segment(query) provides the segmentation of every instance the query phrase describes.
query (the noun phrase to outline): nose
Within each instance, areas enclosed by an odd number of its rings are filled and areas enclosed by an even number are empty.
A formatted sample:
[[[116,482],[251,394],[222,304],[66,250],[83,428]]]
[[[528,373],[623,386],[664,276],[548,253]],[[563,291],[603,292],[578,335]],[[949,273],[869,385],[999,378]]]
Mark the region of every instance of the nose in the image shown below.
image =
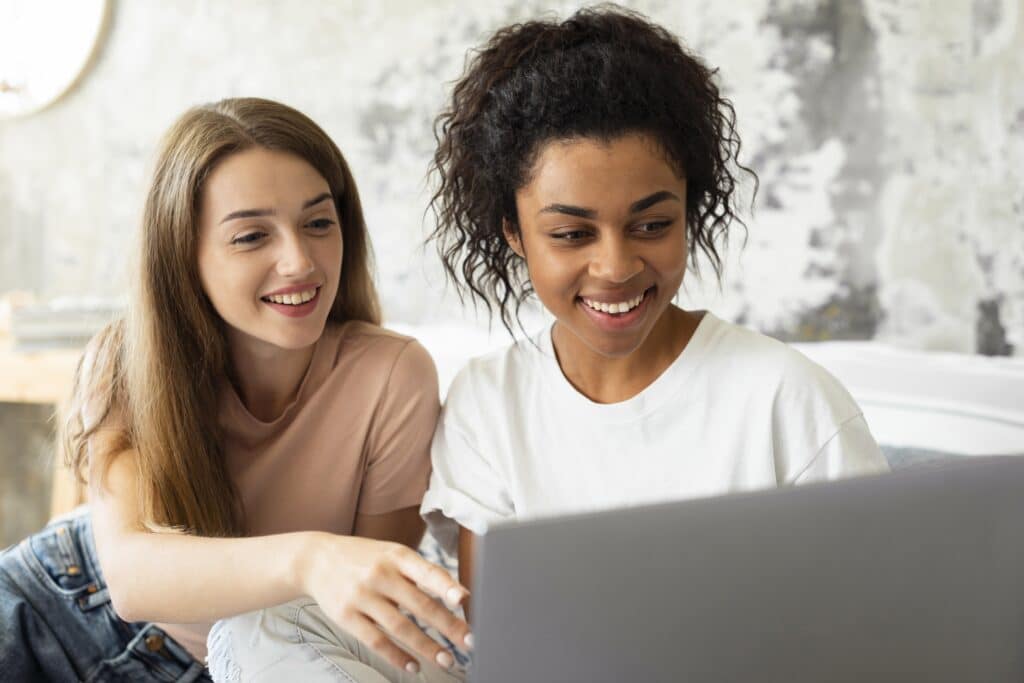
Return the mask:
[[[626,282],[643,271],[644,264],[641,258],[634,251],[626,239],[620,238],[611,238],[599,241],[589,265],[589,273],[593,278],[615,283],[622,283]]]
[[[284,277],[294,278],[308,275],[316,269],[310,254],[310,246],[301,235],[292,234],[281,242],[277,263],[277,272]]]

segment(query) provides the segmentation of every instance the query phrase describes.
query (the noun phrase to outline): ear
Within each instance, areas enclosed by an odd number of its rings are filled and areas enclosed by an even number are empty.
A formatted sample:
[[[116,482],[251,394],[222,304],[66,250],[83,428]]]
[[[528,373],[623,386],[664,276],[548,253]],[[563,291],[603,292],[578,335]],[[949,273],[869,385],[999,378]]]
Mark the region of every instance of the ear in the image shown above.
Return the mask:
[[[525,258],[525,251],[523,247],[520,233],[510,223],[507,219],[502,219],[502,232],[507,244],[520,258]]]

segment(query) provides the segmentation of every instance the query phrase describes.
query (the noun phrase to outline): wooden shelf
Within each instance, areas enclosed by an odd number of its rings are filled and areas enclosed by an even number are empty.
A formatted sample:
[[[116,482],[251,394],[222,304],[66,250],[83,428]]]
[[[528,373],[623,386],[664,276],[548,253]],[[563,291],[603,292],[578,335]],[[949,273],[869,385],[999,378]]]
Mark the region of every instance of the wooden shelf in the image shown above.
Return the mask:
[[[0,331],[0,402],[48,404],[59,404],[66,400],[71,389],[74,374],[82,349],[55,349],[23,352],[13,349],[12,338]]]

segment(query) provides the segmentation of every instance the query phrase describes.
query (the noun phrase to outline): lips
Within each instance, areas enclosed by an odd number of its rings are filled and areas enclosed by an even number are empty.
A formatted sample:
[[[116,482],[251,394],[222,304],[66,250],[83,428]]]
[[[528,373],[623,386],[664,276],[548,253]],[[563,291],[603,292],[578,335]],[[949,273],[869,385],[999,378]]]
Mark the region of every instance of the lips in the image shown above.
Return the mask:
[[[260,298],[263,303],[279,313],[287,317],[296,318],[304,317],[310,314],[317,308],[320,297],[321,289],[318,285],[313,291],[313,296],[306,301],[294,303],[284,303],[280,301],[284,299],[294,300],[301,295],[294,293],[275,294]],[[279,300],[274,301],[270,297]]]
[[[276,303],[301,303],[312,298],[318,288],[322,286],[322,283],[306,283],[291,286],[279,289],[261,296],[260,298],[265,301],[273,301]]]
[[[608,297],[602,297],[598,298],[587,296],[580,296],[584,303],[592,309],[598,311],[614,315],[626,313],[640,304],[644,295],[647,290],[632,296],[621,295]]]
[[[656,291],[656,287],[652,286],[645,290],[640,297],[640,301],[634,306],[621,313],[601,310],[595,310],[593,303],[604,304],[606,302],[598,302],[588,297],[578,297],[578,304],[588,317],[601,329],[605,331],[615,333],[629,330],[638,324],[644,316]],[[610,309],[611,303],[605,305]],[[629,298],[625,303],[630,303]],[[620,304],[623,302],[614,302]]]

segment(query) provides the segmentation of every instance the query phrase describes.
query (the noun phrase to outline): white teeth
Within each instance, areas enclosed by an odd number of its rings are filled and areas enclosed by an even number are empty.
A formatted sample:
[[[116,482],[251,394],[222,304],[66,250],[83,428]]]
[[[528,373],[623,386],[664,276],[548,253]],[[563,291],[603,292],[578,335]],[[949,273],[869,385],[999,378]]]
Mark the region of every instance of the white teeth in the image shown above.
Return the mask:
[[[610,314],[621,314],[629,311],[638,306],[643,299],[644,295],[642,294],[634,298],[624,302],[609,303],[592,301],[585,298],[583,300],[585,304],[595,310]]]
[[[297,305],[308,302],[316,296],[317,288],[301,292],[281,295],[275,295],[264,297],[265,300],[278,304],[293,305]]]

